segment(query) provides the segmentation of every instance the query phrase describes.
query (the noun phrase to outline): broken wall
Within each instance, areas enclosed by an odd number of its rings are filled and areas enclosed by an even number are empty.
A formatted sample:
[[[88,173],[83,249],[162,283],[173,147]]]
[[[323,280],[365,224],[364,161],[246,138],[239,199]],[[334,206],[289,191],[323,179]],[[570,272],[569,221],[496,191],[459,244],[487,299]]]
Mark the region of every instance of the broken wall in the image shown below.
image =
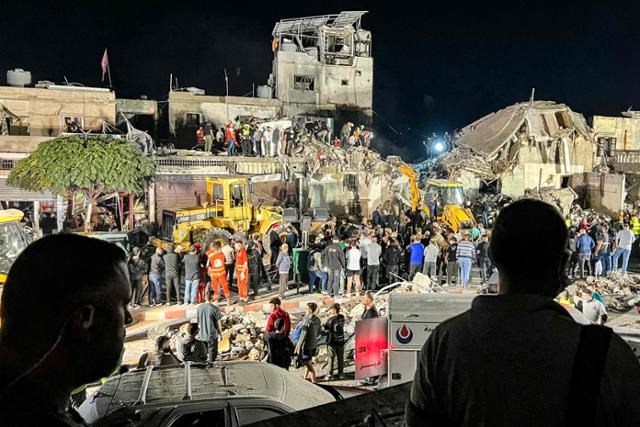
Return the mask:
[[[593,116],[593,129],[596,140],[599,138],[615,138],[615,150],[640,150],[640,119],[628,117],[619,117]]]
[[[301,104],[334,105],[368,110],[372,108],[373,90],[373,58],[353,57],[353,65],[329,65],[323,64],[314,57],[304,52],[298,52],[278,51],[274,60],[274,65],[276,81],[276,96],[283,104]],[[296,89],[296,76],[307,76],[313,78],[313,87],[308,89]]]
[[[574,174],[592,170],[595,151],[595,146],[579,135],[573,140],[566,139],[562,141],[547,142],[535,144],[523,143],[518,153],[518,162],[512,170],[504,173],[501,178],[503,193],[512,197],[519,197],[523,195],[525,189],[537,189],[541,186],[546,187],[561,188],[564,180]]]
[[[80,117],[84,131],[102,131],[102,121],[115,124],[116,106],[115,93],[110,91],[92,90],[64,90],[26,87],[0,87],[0,103],[13,113],[21,118],[21,125],[26,135],[56,137],[63,131],[64,117]]]
[[[576,174],[571,177],[570,184],[573,189],[578,193],[579,199],[586,208],[590,208],[602,213],[609,215],[623,210],[626,195],[625,186],[625,174],[610,174],[591,172],[589,173]]]

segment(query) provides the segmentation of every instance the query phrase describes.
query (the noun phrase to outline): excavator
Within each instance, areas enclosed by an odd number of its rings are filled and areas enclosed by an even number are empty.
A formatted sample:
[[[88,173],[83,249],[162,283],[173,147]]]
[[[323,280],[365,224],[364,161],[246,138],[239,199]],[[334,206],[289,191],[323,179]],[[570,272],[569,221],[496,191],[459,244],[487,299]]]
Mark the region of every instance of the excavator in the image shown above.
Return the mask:
[[[29,239],[23,227],[20,222],[24,215],[22,211],[15,209],[8,209],[4,210],[0,210],[0,288],[6,281],[7,275],[11,266],[23,249],[28,245]]]
[[[463,226],[471,226],[475,224],[475,220],[471,211],[464,204],[464,193],[462,184],[454,181],[442,179],[428,179],[425,191],[430,193],[436,202],[437,211],[435,216],[438,222],[444,224],[455,233]],[[407,164],[398,164],[397,169],[409,179],[409,183],[411,195],[411,209],[414,213],[419,210],[430,216],[430,208],[424,203],[422,192],[419,187],[418,182],[419,174]]]
[[[286,226],[281,208],[276,206],[267,206],[253,205],[250,198],[249,183],[247,177],[217,178],[206,177],[207,191],[207,202],[202,206],[198,206],[173,210],[164,210],[162,216],[161,239],[155,239],[152,244],[166,248],[167,244],[180,245],[186,249],[192,244],[201,243],[206,247],[213,242],[224,242],[229,241],[234,233],[242,229],[246,233],[259,233],[264,239],[268,237],[271,230],[276,230],[280,235]],[[269,250],[268,243],[264,249]]]

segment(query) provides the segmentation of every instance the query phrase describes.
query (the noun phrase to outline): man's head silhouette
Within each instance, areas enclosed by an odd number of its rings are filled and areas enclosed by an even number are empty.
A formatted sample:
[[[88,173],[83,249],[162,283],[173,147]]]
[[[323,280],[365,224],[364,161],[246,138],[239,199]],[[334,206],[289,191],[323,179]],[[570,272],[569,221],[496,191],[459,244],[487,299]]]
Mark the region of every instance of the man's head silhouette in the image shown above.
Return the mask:
[[[565,250],[568,237],[568,232],[564,220],[556,208],[542,201],[531,199],[521,199],[502,209],[495,222],[491,236],[489,252],[492,261],[499,271],[500,283],[499,293],[538,294],[554,298],[563,287],[563,279],[567,257]]]

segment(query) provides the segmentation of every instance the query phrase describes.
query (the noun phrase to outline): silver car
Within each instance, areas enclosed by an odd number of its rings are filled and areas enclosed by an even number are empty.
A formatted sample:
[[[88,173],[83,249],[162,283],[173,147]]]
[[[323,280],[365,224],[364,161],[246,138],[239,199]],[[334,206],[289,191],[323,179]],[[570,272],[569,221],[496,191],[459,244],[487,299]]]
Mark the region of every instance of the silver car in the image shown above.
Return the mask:
[[[127,407],[139,414],[141,426],[192,426],[197,425],[234,427],[252,423],[336,401],[336,397],[329,392],[283,369],[271,364],[248,361],[224,362],[210,366],[198,366],[188,363],[182,366],[138,369],[109,379],[94,396],[87,399],[79,408],[80,413],[89,424],[103,417],[109,418],[120,407]]]

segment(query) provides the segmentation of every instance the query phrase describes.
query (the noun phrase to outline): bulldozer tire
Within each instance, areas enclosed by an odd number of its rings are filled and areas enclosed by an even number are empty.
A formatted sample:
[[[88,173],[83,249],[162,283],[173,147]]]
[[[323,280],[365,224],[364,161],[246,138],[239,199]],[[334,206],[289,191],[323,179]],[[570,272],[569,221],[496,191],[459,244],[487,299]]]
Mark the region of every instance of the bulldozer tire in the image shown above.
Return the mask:
[[[211,243],[220,243],[221,246],[229,242],[232,238],[232,234],[228,231],[224,229],[220,228],[212,228],[210,229],[202,229],[203,233],[197,233],[200,235],[194,237],[194,242],[202,244],[205,251]]]

